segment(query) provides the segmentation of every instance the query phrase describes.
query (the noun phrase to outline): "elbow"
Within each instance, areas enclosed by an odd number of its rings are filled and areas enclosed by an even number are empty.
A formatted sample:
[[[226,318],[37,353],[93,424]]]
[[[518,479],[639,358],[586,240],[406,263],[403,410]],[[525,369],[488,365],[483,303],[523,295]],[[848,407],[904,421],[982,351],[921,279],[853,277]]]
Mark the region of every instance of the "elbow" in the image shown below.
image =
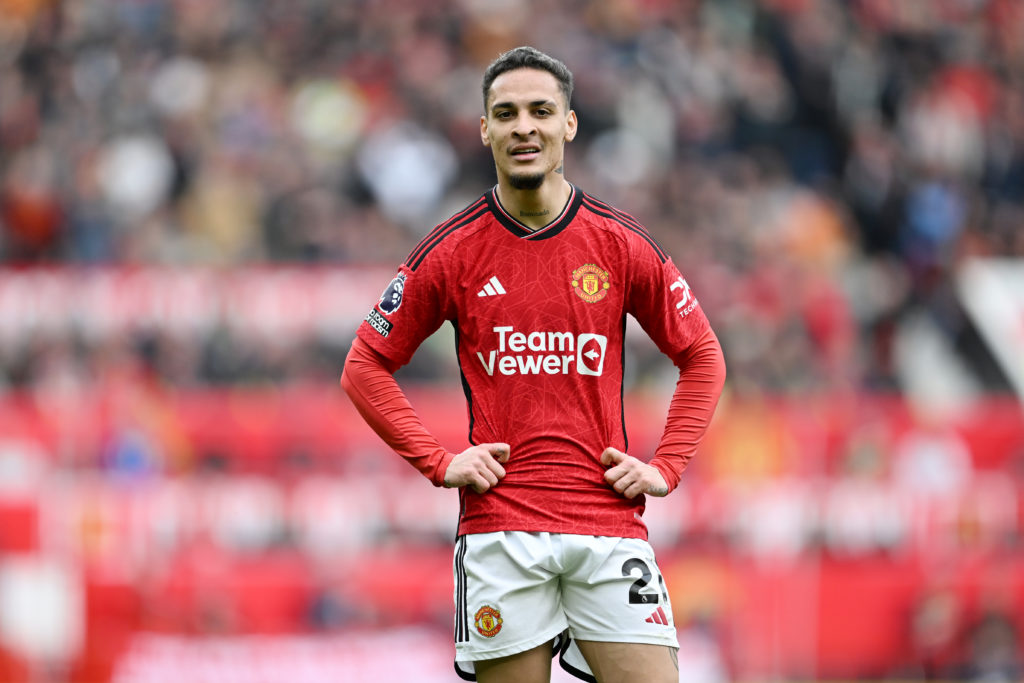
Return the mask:
[[[340,384],[342,388],[351,398],[362,393],[361,388],[371,383],[382,374],[393,375],[397,367],[388,362],[386,358],[356,336],[353,342],[345,360],[340,378]]]
[[[716,336],[712,333],[714,340],[714,353],[715,373],[718,380],[719,390],[723,389],[727,374],[727,367],[723,350],[719,341]]]
[[[709,361],[710,369],[709,374],[713,382],[713,386],[712,390],[714,394],[716,403],[724,390],[727,373],[727,368],[723,351],[719,341],[716,336],[712,332],[713,345],[710,355]]]
[[[351,365],[346,358],[346,361],[343,366],[339,382],[342,389],[350,396],[351,396],[354,389],[353,381],[351,375]]]
[[[352,350],[350,350],[345,359],[339,381],[341,387],[350,398],[356,391],[356,380],[354,376],[357,372],[355,366],[358,361],[354,360]]]

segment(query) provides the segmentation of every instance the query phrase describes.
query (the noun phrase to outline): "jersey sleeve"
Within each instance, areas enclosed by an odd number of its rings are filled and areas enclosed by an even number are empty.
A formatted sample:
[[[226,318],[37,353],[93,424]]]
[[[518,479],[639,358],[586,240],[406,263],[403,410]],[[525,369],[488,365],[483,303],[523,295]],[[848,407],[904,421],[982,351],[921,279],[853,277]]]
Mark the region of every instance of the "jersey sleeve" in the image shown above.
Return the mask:
[[[724,385],[726,370],[721,348],[716,336],[709,327],[699,339],[685,351],[671,359],[679,369],[679,376],[669,408],[663,435],[650,464],[659,469],[670,491],[677,487],[683,471],[694,455],[709,425]]]
[[[645,331],[663,353],[671,358],[677,357],[703,336],[710,326],[695,294],[670,258],[660,249],[641,242],[632,242],[630,262],[632,267],[627,305],[627,311],[635,317]]]
[[[440,259],[425,260],[412,269],[407,262],[401,265],[395,277],[387,284],[378,301],[371,309],[357,330],[357,336],[374,350],[399,367],[408,363],[421,343],[438,329],[449,316],[446,293],[446,271]]]
[[[341,384],[360,414],[371,428],[394,450],[437,486],[443,486],[445,474],[454,454],[447,452],[425,427],[392,375],[396,368],[387,359],[374,351],[358,337],[354,340],[346,360],[341,380]]]
[[[630,280],[631,286],[627,308],[658,347],[679,369],[680,373],[669,409],[663,435],[650,464],[660,471],[670,491],[677,487],[683,471],[694,455],[712,417],[725,381],[725,367],[721,349],[695,294],[670,258],[655,245],[634,242],[631,260],[635,268]]]

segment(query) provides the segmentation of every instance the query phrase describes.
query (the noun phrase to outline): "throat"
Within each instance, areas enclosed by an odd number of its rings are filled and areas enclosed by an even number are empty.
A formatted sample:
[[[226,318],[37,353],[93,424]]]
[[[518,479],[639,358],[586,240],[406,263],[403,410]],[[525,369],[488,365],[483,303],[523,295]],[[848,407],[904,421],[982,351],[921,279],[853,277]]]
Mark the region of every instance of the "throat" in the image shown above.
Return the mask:
[[[572,194],[571,186],[566,182],[561,186],[557,187],[555,192],[539,191],[524,191],[502,187],[499,183],[498,192],[498,199],[507,214],[528,230],[535,231],[542,229],[554,221],[564,208]]]
[[[525,207],[519,207],[513,215],[522,226],[532,231],[536,231],[548,226],[557,214],[557,211],[544,206],[529,206]]]

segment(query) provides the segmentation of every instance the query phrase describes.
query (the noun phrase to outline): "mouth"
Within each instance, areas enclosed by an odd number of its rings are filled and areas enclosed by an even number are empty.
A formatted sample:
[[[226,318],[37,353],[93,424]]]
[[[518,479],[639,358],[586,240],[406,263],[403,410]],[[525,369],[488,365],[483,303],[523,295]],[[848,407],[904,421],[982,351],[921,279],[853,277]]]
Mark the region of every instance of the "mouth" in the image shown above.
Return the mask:
[[[539,145],[529,144],[522,144],[511,147],[510,156],[515,159],[521,161],[529,161],[538,157],[541,151]]]

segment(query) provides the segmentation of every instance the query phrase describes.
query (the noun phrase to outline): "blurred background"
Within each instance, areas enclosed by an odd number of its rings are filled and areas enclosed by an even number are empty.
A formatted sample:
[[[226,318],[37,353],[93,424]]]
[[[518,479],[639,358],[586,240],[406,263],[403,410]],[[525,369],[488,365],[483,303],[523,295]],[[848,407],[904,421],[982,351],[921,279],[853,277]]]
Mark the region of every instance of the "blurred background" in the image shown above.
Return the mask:
[[[414,244],[430,229],[494,184],[492,157],[478,139],[481,71],[504,49],[529,43],[565,61],[575,73],[580,134],[567,150],[567,178],[638,217],[675,258],[723,342],[729,370],[727,387],[706,441],[672,497],[649,501],[647,517],[674,604],[683,681],[900,680],[1024,681],[1024,4],[1015,0],[364,0],[0,0],[0,682],[453,681],[451,556],[458,495],[435,488],[381,444],[356,415],[336,383],[354,330]],[[399,376],[427,424],[452,451],[464,449],[467,424],[449,328],[431,338]],[[633,455],[648,458],[659,438],[676,371],[636,329],[628,351],[627,417]]]

